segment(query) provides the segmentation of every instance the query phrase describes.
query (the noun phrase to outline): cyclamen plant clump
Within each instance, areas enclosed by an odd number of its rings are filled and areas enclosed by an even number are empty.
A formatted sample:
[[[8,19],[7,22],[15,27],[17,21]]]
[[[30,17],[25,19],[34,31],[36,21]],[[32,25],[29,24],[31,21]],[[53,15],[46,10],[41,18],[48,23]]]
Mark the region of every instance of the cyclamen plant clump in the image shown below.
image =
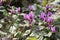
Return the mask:
[[[32,24],[34,17],[34,15],[32,11],[30,12],[28,13],[30,14],[24,14],[24,20],[29,21],[29,24]]]
[[[49,5],[47,3],[46,8],[46,10],[42,12],[39,16],[39,19],[43,21],[43,22],[47,22],[49,28],[53,33],[56,32],[55,28],[53,24],[53,20],[51,16],[52,16],[53,13],[49,11]]]

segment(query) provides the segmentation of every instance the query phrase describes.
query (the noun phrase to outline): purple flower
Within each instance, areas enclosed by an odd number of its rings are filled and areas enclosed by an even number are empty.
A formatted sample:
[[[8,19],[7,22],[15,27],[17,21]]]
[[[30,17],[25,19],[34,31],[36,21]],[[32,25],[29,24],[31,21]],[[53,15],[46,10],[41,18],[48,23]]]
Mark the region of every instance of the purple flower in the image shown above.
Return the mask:
[[[30,19],[34,19],[34,15],[32,11],[30,12],[29,13],[29,17]]]
[[[10,12],[12,14],[16,13],[15,12],[14,9],[11,9]]]
[[[51,29],[51,27],[54,25],[49,25],[48,28]]]
[[[0,5],[2,5],[2,0],[0,0]]]
[[[21,10],[21,8],[19,7],[15,9],[17,10],[15,11],[20,12]]]
[[[34,17],[34,15],[32,11],[30,12],[29,13],[29,21],[30,19],[29,23],[32,24]]]
[[[28,14],[24,14],[24,20],[28,20],[28,16],[29,18]]]
[[[34,15],[32,11],[30,12],[28,13],[30,14],[24,14],[24,20],[30,21],[29,22],[29,24],[32,24],[34,17]]]
[[[39,19],[44,20],[46,15],[43,11],[39,16]]]
[[[51,27],[51,30],[53,33],[56,32],[55,27]]]
[[[49,25],[49,28],[53,33],[56,32],[55,27],[53,25]]]
[[[50,7],[47,3],[46,8],[47,11]]]
[[[52,12],[48,12],[47,16],[50,17],[52,14]]]
[[[48,17],[46,17],[45,16],[44,21],[47,22]]]
[[[33,9],[34,11],[34,7],[32,5],[27,8],[32,11]]]
[[[45,20],[50,24],[52,24],[53,21],[51,17],[49,17]]]

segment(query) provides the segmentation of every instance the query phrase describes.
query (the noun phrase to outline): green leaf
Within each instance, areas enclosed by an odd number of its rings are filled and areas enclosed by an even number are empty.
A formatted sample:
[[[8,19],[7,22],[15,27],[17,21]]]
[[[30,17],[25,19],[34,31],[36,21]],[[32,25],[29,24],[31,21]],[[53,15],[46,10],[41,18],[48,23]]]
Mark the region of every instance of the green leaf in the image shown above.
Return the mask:
[[[29,37],[25,40],[37,40],[37,38],[35,37]]]
[[[44,36],[50,37],[52,34],[52,32],[49,32],[49,33]]]

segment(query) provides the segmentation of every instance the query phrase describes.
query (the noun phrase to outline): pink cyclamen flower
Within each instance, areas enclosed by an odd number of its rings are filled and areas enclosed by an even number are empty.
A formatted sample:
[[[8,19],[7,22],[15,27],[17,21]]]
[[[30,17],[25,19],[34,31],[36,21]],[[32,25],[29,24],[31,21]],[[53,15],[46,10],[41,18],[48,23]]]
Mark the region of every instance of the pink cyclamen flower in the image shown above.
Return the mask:
[[[29,13],[29,21],[30,19],[29,23],[32,24],[34,17],[34,15],[32,11],[30,12]]]
[[[54,23],[53,22],[53,19],[50,17],[49,17],[45,20],[50,24]]]
[[[14,9],[11,9],[10,12],[12,14],[16,13],[15,12]]]
[[[43,11],[39,16],[39,19],[44,20],[46,15]]]
[[[34,15],[32,11],[30,12],[28,13],[30,14],[24,14],[24,20],[30,21],[28,22],[31,24],[32,24],[34,17]]]
[[[47,3],[46,8],[47,11],[50,7]]]
[[[55,27],[52,25],[47,26],[49,27],[49,28],[53,33],[56,32]]]
[[[53,33],[56,32],[55,27],[51,27],[51,30]]]
[[[28,14],[24,14],[24,20],[28,20],[29,18]]]
[[[47,16],[50,17],[52,16],[52,12],[48,12]]]
[[[21,10],[21,8],[19,7],[15,9],[17,10],[15,11],[20,12]]]
[[[0,5],[2,5],[2,0],[0,0]]]
[[[47,22],[48,17],[46,16],[44,19],[45,22]]]
[[[32,11],[33,9],[34,11],[34,7],[32,5],[27,8]]]
[[[29,18],[32,19],[34,18],[34,15],[32,11],[30,12],[29,13]]]

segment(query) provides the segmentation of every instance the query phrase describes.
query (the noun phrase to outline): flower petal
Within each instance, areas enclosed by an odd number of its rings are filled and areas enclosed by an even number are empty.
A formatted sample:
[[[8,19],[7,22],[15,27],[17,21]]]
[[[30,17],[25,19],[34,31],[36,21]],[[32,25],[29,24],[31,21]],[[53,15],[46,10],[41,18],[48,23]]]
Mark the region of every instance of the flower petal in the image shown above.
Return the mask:
[[[24,20],[28,20],[28,14],[24,14]]]
[[[15,12],[14,9],[11,9],[10,12],[12,14],[16,13]]]
[[[15,11],[20,12],[21,10],[21,8],[19,7],[15,9],[17,10]]]
[[[47,11],[50,7],[47,3],[46,8]]]
[[[32,19],[34,19],[34,15],[32,11],[29,13],[29,18]]]
[[[51,30],[53,33],[56,32],[55,27],[51,27]]]

